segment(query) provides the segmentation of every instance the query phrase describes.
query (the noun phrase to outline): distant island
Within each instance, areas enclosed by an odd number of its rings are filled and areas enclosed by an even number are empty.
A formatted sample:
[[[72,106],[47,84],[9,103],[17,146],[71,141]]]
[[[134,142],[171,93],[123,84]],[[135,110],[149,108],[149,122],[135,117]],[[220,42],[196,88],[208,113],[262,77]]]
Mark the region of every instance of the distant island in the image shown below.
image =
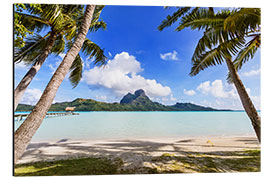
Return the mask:
[[[77,98],[73,101],[69,102],[64,102],[52,104],[49,111],[65,111],[65,107],[76,107],[76,111],[231,111],[224,109],[216,109],[209,107],[200,106],[195,104],[189,103],[177,103],[174,105],[164,105],[160,103],[151,101],[149,97],[145,94],[144,90],[140,89],[133,94],[129,93],[124,96],[118,104],[117,102],[111,103],[101,102],[90,99]],[[23,104],[19,104],[16,111],[31,111],[35,106]]]

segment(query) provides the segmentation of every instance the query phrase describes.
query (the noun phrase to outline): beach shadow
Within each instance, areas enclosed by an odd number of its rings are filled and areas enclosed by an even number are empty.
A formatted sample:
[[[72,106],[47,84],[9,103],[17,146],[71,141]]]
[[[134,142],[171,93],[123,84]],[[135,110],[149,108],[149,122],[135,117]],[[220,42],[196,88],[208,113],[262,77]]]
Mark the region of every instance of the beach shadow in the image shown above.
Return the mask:
[[[54,146],[53,144],[47,143],[31,143],[27,146],[26,150],[33,149],[37,149],[41,147],[45,147]]]
[[[171,173],[194,172],[236,172],[240,171],[247,172],[255,170],[258,171],[258,167],[260,166],[260,160],[253,161],[254,154],[247,153],[243,153],[243,150],[235,151],[230,151],[226,150],[222,151],[200,152],[200,151],[193,152],[182,147],[182,144],[176,143],[164,143],[148,141],[134,140],[127,140],[117,141],[110,143],[98,143],[90,145],[80,144],[77,142],[71,142],[67,141],[58,144],[42,143],[31,144],[29,150],[22,156],[31,156],[35,159],[44,160],[61,160],[73,158],[90,157],[94,157],[98,158],[100,157],[112,159],[118,157],[122,159],[124,163],[121,172],[129,174],[135,173],[144,174],[159,173],[157,166],[161,165],[163,168],[162,173]],[[48,154],[44,153],[43,149],[53,147],[51,146],[56,146],[65,150],[69,154]],[[145,164],[155,164],[155,167],[146,167]],[[158,153],[158,155],[151,153],[153,152]],[[193,144],[189,144],[190,146],[194,146]],[[170,168],[170,165],[175,168]],[[192,142],[191,140],[186,142]]]
[[[178,143],[187,143],[195,141],[191,139],[185,139],[187,140],[182,140],[175,142]]]
[[[70,139],[65,138],[67,139],[62,139],[56,142],[59,143],[66,142]]]
[[[240,139],[235,141],[244,142],[246,144],[255,144],[259,145],[259,144],[258,140],[252,139]]]
[[[54,143],[31,143],[28,147],[22,158],[30,157],[37,161],[48,161],[68,159],[73,158],[90,157],[121,158],[124,162],[123,169],[136,169],[139,173],[144,171],[140,171],[140,168],[145,169],[145,164],[152,164],[157,158],[159,162],[167,164],[172,161],[179,162],[187,162],[191,164],[190,167],[184,167],[192,171],[197,171],[200,167],[195,164],[197,163],[204,167],[203,162],[204,161],[214,164],[222,162],[224,158],[228,160],[228,162],[234,162],[236,155],[241,158],[245,158],[248,156],[243,151],[243,149],[255,149],[247,146],[234,146],[230,145],[224,146],[216,146],[210,147],[212,151],[204,152],[198,151],[194,152],[190,151],[193,147],[199,146],[204,147],[209,147],[209,145],[199,144],[190,144],[188,143],[195,141],[191,139],[177,141],[173,143],[156,142],[143,140],[121,140],[99,143],[86,144],[80,141],[76,142],[69,141],[68,139],[62,139]],[[226,166],[218,169],[211,169],[215,172],[230,172],[232,167],[226,168]],[[60,154],[52,151],[48,153],[45,152],[52,147],[63,149],[60,151],[66,153]],[[164,173],[178,173],[182,170],[172,171],[174,170],[164,170]],[[173,157],[160,158],[169,153]],[[214,147],[222,148],[223,150],[215,151]],[[236,148],[240,151],[231,151],[230,148]],[[184,157],[188,159],[182,159],[179,157]],[[238,139],[235,141],[239,141],[242,139]],[[203,156],[211,156],[207,158]]]

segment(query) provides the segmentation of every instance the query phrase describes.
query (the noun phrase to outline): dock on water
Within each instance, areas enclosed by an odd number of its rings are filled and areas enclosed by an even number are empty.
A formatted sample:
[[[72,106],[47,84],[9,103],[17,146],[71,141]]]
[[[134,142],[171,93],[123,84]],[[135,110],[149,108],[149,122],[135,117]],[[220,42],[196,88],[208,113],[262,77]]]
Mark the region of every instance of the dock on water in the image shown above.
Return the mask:
[[[55,113],[47,113],[45,117],[46,118],[60,116],[75,115],[79,115],[79,113],[69,112],[57,112]],[[16,121],[20,121],[23,120],[24,116],[26,119],[29,114],[16,114],[15,113],[14,118]]]

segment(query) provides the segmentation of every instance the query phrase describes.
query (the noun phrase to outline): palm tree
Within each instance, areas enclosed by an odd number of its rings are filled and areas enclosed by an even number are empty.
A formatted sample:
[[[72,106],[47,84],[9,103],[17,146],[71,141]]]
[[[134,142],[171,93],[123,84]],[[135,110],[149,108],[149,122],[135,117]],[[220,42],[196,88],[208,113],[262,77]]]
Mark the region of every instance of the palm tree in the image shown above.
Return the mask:
[[[95,8],[95,5],[87,5],[83,19],[78,34],[73,43],[71,47],[67,53],[48,84],[45,89],[40,99],[36,105],[31,113],[18,129],[16,131],[14,137],[14,153],[15,157],[14,162],[16,163],[21,156],[24,152],[32,137],[35,133],[41,124],[46,114],[52,103],[58,89],[72,65],[80,50],[84,44],[86,35],[89,29]],[[105,64],[105,58],[99,60],[95,59],[95,63]]]
[[[176,30],[180,31],[185,28],[189,27],[192,29],[203,29],[204,33],[201,39],[199,40],[192,57],[192,64],[193,66],[189,75],[194,76],[208,67],[223,63],[225,61],[229,71],[229,80],[234,83],[240,98],[242,104],[251,121],[259,142],[261,141],[261,120],[239,76],[237,72],[247,60],[253,57],[260,44],[260,21],[260,9],[254,8],[246,8],[236,9],[231,11],[225,10],[220,11],[216,14],[209,12],[209,10],[203,8],[191,15],[187,15],[182,18],[180,23]],[[233,56],[237,56],[233,62],[232,58]],[[246,41],[250,38],[253,38],[248,42]]]
[[[23,61],[27,64],[32,64],[32,66],[17,86],[14,93],[14,110],[16,109],[19,102],[25,91],[39,70],[49,54],[58,54],[63,53],[65,49],[66,41],[71,42],[77,34],[78,28],[82,20],[83,12],[82,14],[83,6],[81,5],[42,5],[38,6],[24,5],[31,14],[31,15],[20,12],[15,12],[20,18],[20,23],[30,30],[35,30],[38,32],[45,28],[51,28],[51,31],[44,36],[34,35],[27,38],[24,46],[19,48],[15,48],[15,57],[14,61],[17,63]],[[79,54],[75,62],[74,66],[72,66],[70,80],[75,88],[80,80],[82,69],[82,62]],[[101,12],[104,6],[97,6],[94,13],[94,18],[89,29],[92,32],[96,31],[101,28],[106,29],[106,23],[102,21],[98,21]],[[103,51],[100,47],[88,39],[84,45],[83,51],[86,55],[95,56]]]

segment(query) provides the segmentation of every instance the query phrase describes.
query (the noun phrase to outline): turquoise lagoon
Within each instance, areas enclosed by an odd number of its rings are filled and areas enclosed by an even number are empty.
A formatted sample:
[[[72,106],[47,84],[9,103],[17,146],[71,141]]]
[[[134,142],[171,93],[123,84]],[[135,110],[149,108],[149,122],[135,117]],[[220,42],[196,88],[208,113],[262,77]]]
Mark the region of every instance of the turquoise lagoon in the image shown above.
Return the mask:
[[[80,115],[64,116],[45,118],[41,126],[33,138],[33,140],[46,140],[69,139],[120,139],[143,138],[160,138],[194,136],[244,136],[248,135],[255,136],[252,126],[249,119],[244,111],[194,112],[189,111],[187,112],[78,112]],[[23,121],[15,121],[14,126],[15,130],[20,126]]]

